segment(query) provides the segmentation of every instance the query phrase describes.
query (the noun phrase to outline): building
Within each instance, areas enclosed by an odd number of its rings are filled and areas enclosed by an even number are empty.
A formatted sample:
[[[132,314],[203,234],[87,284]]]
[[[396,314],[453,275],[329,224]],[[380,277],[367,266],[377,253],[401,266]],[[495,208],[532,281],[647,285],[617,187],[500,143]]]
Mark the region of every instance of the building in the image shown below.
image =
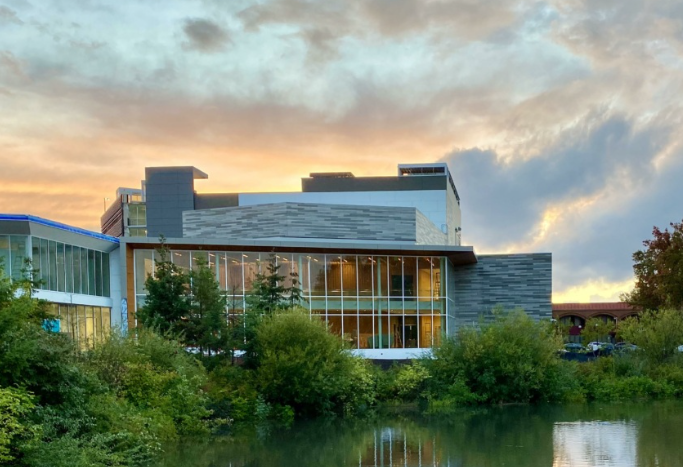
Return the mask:
[[[443,164],[399,165],[396,177],[356,177],[350,173],[314,173],[302,180],[302,192],[280,193],[196,193],[194,183],[209,176],[195,167],[164,167],[146,168],[140,203],[145,203],[147,236],[121,236],[122,296],[128,303],[128,326],[134,326],[135,311],[145,302],[144,278],[153,273],[158,236],[164,234],[173,262],[188,270],[201,258],[207,261],[228,296],[230,313],[242,313],[253,279],[269,256],[274,253],[283,273],[296,272],[300,279],[306,307],[312,316],[325,320],[333,331],[341,334],[360,354],[377,359],[410,358],[439,342],[442,334],[454,334],[459,326],[478,321],[480,315],[499,305],[509,309],[519,307],[538,318],[551,318],[551,255],[547,253],[499,255],[476,255],[472,246],[461,246],[460,198],[447,166]]]
[[[112,326],[128,325],[126,320],[122,322],[120,278],[121,270],[119,259],[119,239],[29,215],[0,214],[0,255],[5,273],[14,279],[21,278],[26,259],[31,259],[33,268],[38,270],[37,279],[41,282],[36,291],[36,297],[50,302],[53,311],[57,318],[57,330],[67,333],[84,346],[91,344],[107,334]]]
[[[569,342],[581,342],[581,334],[586,325],[586,321],[592,318],[600,319],[606,322],[614,322],[615,328],[621,320],[635,316],[641,311],[623,302],[608,302],[604,303],[558,303],[552,304],[552,314],[553,318],[568,328]]]
[[[148,167],[140,188],[121,188],[101,219],[103,235],[31,216],[9,215],[0,216],[0,250],[10,275],[16,277],[24,257],[31,257],[43,281],[37,295],[52,302],[61,329],[87,345],[113,326],[135,327],[135,312],[146,301],[145,278],[153,273],[159,235],[164,235],[174,263],[189,271],[201,257],[211,267],[228,298],[229,313],[243,313],[252,282],[266,260],[274,254],[283,274],[298,273],[304,298],[301,304],[312,316],[323,320],[361,355],[377,359],[399,359],[413,357],[438,344],[443,334],[453,335],[460,326],[472,324],[496,306],[522,308],[538,319],[551,317],[552,254],[548,253],[477,255],[472,246],[461,245],[460,197],[446,164],[399,165],[396,177],[356,177],[350,173],[314,173],[303,179],[301,192],[275,193],[196,193],[194,183],[209,176],[194,167]]]

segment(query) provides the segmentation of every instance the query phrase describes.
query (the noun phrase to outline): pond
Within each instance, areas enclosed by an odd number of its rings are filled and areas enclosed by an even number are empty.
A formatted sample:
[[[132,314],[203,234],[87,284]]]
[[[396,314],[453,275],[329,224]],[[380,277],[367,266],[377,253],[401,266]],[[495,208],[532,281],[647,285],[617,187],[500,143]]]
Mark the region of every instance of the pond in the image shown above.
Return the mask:
[[[180,444],[169,448],[158,466],[177,467],[318,467],[335,466],[496,467],[501,466],[532,467],[672,467],[683,466],[683,404],[678,402],[659,403],[563,406],[513,406],[464,410],[447,416],[429,417],[404,414],[378,417],[371,420],[333,421],[301,423],[287,429],[263,429],[250,433]]]

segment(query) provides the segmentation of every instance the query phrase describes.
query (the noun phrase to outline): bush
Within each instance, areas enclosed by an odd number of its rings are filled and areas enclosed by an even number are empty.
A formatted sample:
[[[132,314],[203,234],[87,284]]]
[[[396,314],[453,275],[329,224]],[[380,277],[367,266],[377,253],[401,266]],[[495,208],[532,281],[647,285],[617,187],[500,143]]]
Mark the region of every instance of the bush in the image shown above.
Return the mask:
[[[445,395],[458,399],[464,404],[553,401],[562,400],[576,385],[572,383],[573,366],[563,364],[556,353],[563,343],[549,323],[534,321],[519,309],[508,313],[495,311],[491,323],[480,323],[480,327],[468,327],[461,329],[456,338],[446,339],[441,346],[434,349],[433,356],[424,362],[432,377],[430,381],[430,399],[437,399]]]
[[[25,391],[11,388],[0,388],[0,463],[9,462],[15,460],[18,455],[18,445],[32,442],[40,434],[40,427],[31,423],[28,419],[34,408],[33,397]]]
[[[324,323],[301,311],[292,311],[273,314],[265,318],[258,326],[255,339],[257,358],[256,381],[258,389],[269,404],[293,407],[297,416],[309,417],[328,414],[340,414],[353,412],[372,402],[374,398],[373,381],[366,363],[350,353],[341,338],[329,332]]]
[[[678,356],[677,347],[683,344],[683,312],[676,310],[662,310],[660,311],[646,311],[636,317],[626,319],[619,324],[618,335],[626,341],[637,345],[651,364],[658,364],[673,360]]]

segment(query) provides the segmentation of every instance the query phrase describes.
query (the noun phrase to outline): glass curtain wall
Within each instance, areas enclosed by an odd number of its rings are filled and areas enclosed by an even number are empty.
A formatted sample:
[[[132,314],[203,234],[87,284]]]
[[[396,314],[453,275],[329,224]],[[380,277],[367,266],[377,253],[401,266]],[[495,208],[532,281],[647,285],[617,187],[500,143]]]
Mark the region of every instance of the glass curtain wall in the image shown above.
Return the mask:
[[[31,250],[32,264],[37,271],[37,279],[41,281],[40,289],[47,290],[106,297],[110,297],[110,270],[108,253],[89,249],[40,238],[32,236],[31,241],[32,246]],[[12,260],[12,276],[16,272],[20,274],[20,268],[14,264],[23,263],[25,255],[23,257],[16,254],[17,258]],[[26,237],[23,244],[16,240],[12,241],[15,236],[10,236],[10,240],[18,249],[26,250]],[[2,248],[2,243],[0,238],[0,255]]]
[[[446,266],[448,262],[445,257],[356,255],[334,254],[276,253],[276,260],[280,266],[279,274],[285,276],[284,283],[286,287],[291,285],[291,274],[297,275],[304,300],[301,304],[311,315],[326,322],[331,331],[341,335],[354,348],[361,349],[426,348],[439,344],[442,333],[446,332],[447,313]],[[171,257],[173,262],[188,270],[198,257],[206,258],[228,300],[228,308],[230,313],[240,313],[246,308],[246,297],[251,289],[256,274],[263,272],[271,253],[198,251],[172,250]],[[151,250],[135,250],[135,273],[136,307],[143,306],[145,297],[144,281],[153,271],[156,252]]]
[[[5,274],[15,280],[22,278],[22,271],[25,266],[25,260],[28,256],[27,247],[27,236],[13,235],[0,235],[0,264]]]
[[[59,332],[67,334],[78,343],[82,349],[89,348],[102,341],[110,332],[111,320],[111,308],[107,307],[90,306],[67,304],[49,303],[51,313],[59,320]]]

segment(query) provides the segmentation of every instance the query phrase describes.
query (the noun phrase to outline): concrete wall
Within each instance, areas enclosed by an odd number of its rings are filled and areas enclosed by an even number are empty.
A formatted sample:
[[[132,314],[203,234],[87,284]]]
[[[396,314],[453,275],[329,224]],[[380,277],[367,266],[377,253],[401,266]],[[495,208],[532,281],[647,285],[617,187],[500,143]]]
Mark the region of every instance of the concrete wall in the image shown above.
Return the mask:
[[[184,236],[189,238],[198,237],[233,239],[289,238],[306,239],[342,239],[415,243],[417,234],[416,225],[416,210],[412,208],[394,208],[388,209],[384,207],[294,203],[275,203],[262,205],[183,212]]]
[[[533,254],[478,255],[478,264],[455,267],[449,273],[449,289],[454,299],[456,327],[477,322],[480,315],[486,314],[499,305],[507,309],[521,308],[534,317],[551,319],[552,313],[551,297],[552,289],[552,257],[550,253],[537,253]]]
[[[247,206],[287,202],[342,205],[400,207],[408,207],[417,209],[429,219],[442,232],[454,232],[455,227],[459,227],[459,207],[455,201],[456,212],[451,209],[448,199],[450,190],[442,190],[407,191],[327,192],[260,193],[251,193],[239,194],[239,206]],[[448,242],[441,244],[455,245],[450,241],[455,235],[451,235]],[[454,222],[458,225],[450,225],[449,222]]]
[[[439,229],[424,215],[419,211],[415,210],[416,222],[416,243],[426,245],[445,245],[449,244],[448,239],[448,235],[444,233]]]

